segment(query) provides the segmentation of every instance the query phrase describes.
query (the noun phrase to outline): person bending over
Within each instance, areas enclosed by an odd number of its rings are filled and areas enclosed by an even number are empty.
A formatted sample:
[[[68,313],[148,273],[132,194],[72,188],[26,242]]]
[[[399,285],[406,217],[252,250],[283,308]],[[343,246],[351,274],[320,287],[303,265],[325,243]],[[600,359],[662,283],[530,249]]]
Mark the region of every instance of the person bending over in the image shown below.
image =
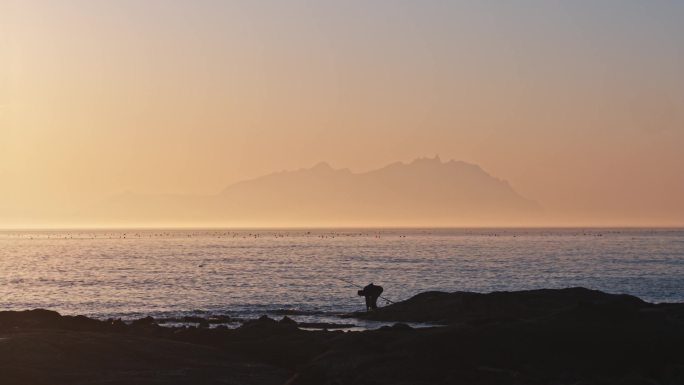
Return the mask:
[[[365,296],[366,307],[367,311],[377,309],[377,300],[383,292],[383,287],[371,283],[362,289],[364,290],[359,290],[358,293],[359,296]]]

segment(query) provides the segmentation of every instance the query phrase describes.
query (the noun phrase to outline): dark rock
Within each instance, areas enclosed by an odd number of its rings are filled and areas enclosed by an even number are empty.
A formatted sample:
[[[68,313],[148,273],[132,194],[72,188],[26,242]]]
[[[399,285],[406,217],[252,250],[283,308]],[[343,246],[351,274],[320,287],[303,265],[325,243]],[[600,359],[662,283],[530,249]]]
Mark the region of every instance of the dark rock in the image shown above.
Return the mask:
[[[547,289],[511,292],[496,292],[485,294],[466,292],[445,293],[441,292],[429,292],[421,293],[407,300],[384,307],[371,312],[360,312],[346,315],[350,317],[382,321],[421,322],[444,324],[493,319],[528,319],[546,316],[573,308],[580,307],[586,308],[596,306],[613,311],[635,311],[653,306],[633,296],[608,294],[599,291],[582,288],[570,288],[568,289]]]
[[[404,323],[396,323],[392,326],[392,330],[399,331],[411,331],[415,330],[415,329],[408,325]]]
[[[408,325],[403,323],[394,323],[396,324],[390,326],[388,325],[380,327],[378,330],[383,331],[395,331],[393,332],[402,331],[411,331],[415,330],[415,329]]]
[[[297,325],[297,322],[290,318],[286,316],[284,316],[279,322],[279,323],[284,324]]]
[[[230,384],[281,385],[292,375],[291,371],[269,365],[254,362],[207,345],[175,341],[165,338],[152,338],[127,334],[124,339],[119,333],[88,332],[43,329],[0,336],[0,384],[5,385],[101,384],[114,385],[151,385]]]
[[[245,322],[245,325],[269,325],[267,326],[276,325],[277,321],[265,315],[264,315],[256,319]]]
[[[210,317],[206,320],[211,324],[215,324],[234,323],[239,321],[235,319],[227,315],[214,315]]]
[[[64,317],[51,311],[0,312],[0,369],[3,384],[180,384],[219,384],[224,383],[281,384],[289,379],[288,385],[347,384],[371,385],[408,384],[440,385],[445,384],[501,385],[544,384],[625,385],[684,384],[684,304],[648,304],[634,297],[614,295],[583,289],[564,289],[482,294],[472,293],[425,293],[367,315],[399,323],[376,330],[357,332],[304,331],[286,317],[278,322],[266,316],[246,322],[237,329],[184,327],[160,328],[151,317],[136,321],[138,326],[127,326],[119,320],[98,321],[82,317]],[[402,323],[404,319],[446,322],[446,326],[414,329]]]
[[[120,330],[124,330],[128,327],[127,326],[120,318],[118,319],[112,320],[108,320],[107,324],[108,323],[112,329],[122,331]]]
[[[148,316],[143,318],[135,320],[131,322],[130,326],[135,327],[154,326],[158,325],[157,324],[154,318],[150,316]]]
[[[302,328],[319,329],[344,329],[351,328],[356,326],[355,324],[347,323],[335,323],[317,322],[309,323],[305,322],[301,322],[297,325]]]
[[[70,330],[83,331],[100,331],[108,329],[109,324],[80,315],[72,317],[66,316],[62,317],[63,323],[63,327]]]
[[[273,311],[274,314],[281,315],[314,315],[323,314],[323,312],[319,311],[311,311],[295,309],[278,309]]]
[[[0,329],[7,329],[18,328],[22,329],[29,328],[36,328],[47,329],[62,328],[64,320],[58,312],[42,309],[34,309],[36,310],[18,311],[20,312],[6,311],[0,312]]]

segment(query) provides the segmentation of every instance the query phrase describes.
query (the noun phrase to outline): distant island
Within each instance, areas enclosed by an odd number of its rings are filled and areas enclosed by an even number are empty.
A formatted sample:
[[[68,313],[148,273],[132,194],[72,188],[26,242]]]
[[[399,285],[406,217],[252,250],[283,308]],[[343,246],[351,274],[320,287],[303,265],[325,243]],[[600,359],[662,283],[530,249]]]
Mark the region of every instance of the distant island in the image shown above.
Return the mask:
[[[461,226],[496,225],[502,223],[529,223],[539,216],[542,210],[539,204],[520,195],[505,181],[492,176],[476,165],[454,160],[443,162],[437,157],[417,159],[409,163],[397,162],[376,170],[356,174],[347,169],[336,169],[323,162],[306,169],[279,172],[233,184],[216,194],[207,196],[185,195],[147,195],[128,193],[115,196],[78,214],[78,220],[112,223],[145,223],[149,224],[184,223],[212,226],[280,226],[284,225],[321,226]]]

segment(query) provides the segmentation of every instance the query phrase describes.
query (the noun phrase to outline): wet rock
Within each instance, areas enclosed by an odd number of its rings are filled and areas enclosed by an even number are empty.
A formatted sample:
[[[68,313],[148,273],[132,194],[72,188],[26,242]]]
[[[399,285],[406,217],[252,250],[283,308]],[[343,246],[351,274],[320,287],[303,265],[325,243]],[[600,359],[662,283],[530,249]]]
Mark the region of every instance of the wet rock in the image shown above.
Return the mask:
[[[297,325],[302,328],[319,329],[344,329],[351,328],[356,326],[355,324],[347,323],[337,323],[315,322],[301,322]]]
[[[245,322],[245,325],[265,325],[269,326],[278,324],[277,323],[277,321],[265,315],[264,315],[256,319]]]
[[[143,318],[135,320],[131,322],[130,326],[135,327],[154,326],[158,325],[157,324],[154,318],[150,316],[148,316]]]
[[[311,311],[295,309],[278,309],[272,312],[273,313],[279,315],[296,315],[294,316],[303,315],[314,315],[323,314],[323,312],[317,311]]]
[[[415,329],[408,325],[404,323],[395,323],[394,325],[381,327],[379,330],[386,331],[411,331],[415,330]]]
[[[204,317],[192,316],[186,316],[182,318],[181,321],[187,323],[199,323],[206,322],[206,320]]]
[[[217,324],[234,323],[239,321],[227,315],[214,315],[210,317],[206,320],[211,324]]]
[[[289,329],[297,329],[297,323],[293,320],[289,320],[293,322],[285,321],[286,322],[277,321],[265,315],[264,315],[259,318],[245,321],[237,330],[254,329],[268,329],[272,330]]]

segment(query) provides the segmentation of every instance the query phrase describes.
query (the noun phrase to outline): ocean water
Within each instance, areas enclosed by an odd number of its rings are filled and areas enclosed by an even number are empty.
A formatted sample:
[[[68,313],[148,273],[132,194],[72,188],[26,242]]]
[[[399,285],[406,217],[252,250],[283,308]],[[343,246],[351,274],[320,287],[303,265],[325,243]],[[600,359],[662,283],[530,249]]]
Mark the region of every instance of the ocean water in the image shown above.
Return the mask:
[[[338,314],[365,308],[363,298],[356,295],[357,288],[346,281],[362,286],[372,282],[384,286],[386,299],[397,301],[426,290],[489,292],[493,291],[582,286],[614,293],[628,293],[652,302],[684,302],[684,229],[395,229],[327,230],[182,230],[0,231],[0,310],[47,308],[66,314],[82,314],[104,319],[111,317],[129,319],[150,315],[160,318],[190,315],[224,315],[246,318],[267,314],[297,313],[296,319],[312,321],[331,320]]]

